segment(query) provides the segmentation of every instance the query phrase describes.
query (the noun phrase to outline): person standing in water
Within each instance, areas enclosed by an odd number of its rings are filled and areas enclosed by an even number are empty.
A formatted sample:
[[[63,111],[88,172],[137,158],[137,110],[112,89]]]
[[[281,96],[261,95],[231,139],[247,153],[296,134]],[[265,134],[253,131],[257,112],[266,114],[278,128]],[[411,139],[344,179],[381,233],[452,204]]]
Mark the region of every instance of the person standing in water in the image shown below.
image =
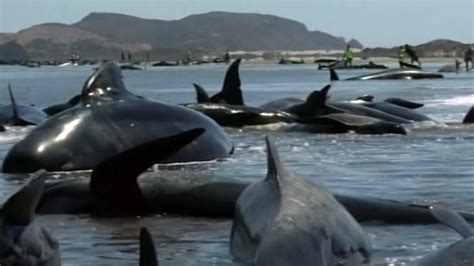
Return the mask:
[[[464,59],[466,70],[467,73],[469,70],[469,62],[471,62],[471,69],[473,66],[473,52],[470,46],[469,46],[464,55]]]
[[[398,56],[399,64],[400,68],[403,68],[403,62],[405,53],[405,49],[404,46],[400,46],[398,52]]]
[[[405,53],[409,56],[411,60],[411,64],[414,64],[414,62],[418,62],[417,63],[420,67],[421,69],[421,62],[420,62],[418,57],[415,51],[412,47],[407,44],[405,44],[404,47]]]
[[[352,52],[350,48],[350,45],[347,45],[345,51],[344,49],[343,55],[344,65],[347,66],[347,65],[352,66],[352,62],[353,56]]]

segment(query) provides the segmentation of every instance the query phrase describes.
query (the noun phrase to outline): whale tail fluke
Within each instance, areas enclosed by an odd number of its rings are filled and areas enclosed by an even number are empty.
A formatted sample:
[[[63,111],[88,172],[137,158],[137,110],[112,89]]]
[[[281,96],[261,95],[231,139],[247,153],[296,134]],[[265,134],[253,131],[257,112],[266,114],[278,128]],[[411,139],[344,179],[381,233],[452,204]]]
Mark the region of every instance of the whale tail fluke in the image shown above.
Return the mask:
[[[211,101],[211,100],[208,94],[204,88],[198,84],[194,83],[193,84],[194,88],[195,88],[197,100],[198,103],[207,103]]]
[[[244,102],[241,89],[240,90],[241,84],[239,73],[239,66],[242,59],[236,59],[229,67],[226,73],[223,84],[222,90],[216,94],[211,97],[211,102],[218,103],[223,103],[235,105],[244,105]]]
[[[124,151],[120,152],[101,162],[93,169],[90,180],[90,191],[96,202],[97,207],[93,212],[94,215],[103,216],[113,216],[142,215],[145,210],[145,203],[140,189],[137,183],[137,179],[139,175],[154,164],[160,162],[182,149],[203,134],[205,130],[201,128],[195,128],[178,134],[146,142]]]
[[[339,79],[339,77],[335,70],[333,68],[329,68],[330,74],[330,81],[338,81]]]
[[[473,105],[465,116],[463,120],[463,123],[466,124],[470,123],[474,123],[474,105]]]
[[[142,266],[159,266],[158,262],[155,248],[154,241],[150,233],[147,228],[143,227],[140,231],[140,252],[139,265]]]
[[[440,222],[456,231],[465,238],[469,237],[474,236],[474,232],[464,218],[456,212],[448,209],[437,207],[430,207],[430,210],[434,217],[440,221]]]

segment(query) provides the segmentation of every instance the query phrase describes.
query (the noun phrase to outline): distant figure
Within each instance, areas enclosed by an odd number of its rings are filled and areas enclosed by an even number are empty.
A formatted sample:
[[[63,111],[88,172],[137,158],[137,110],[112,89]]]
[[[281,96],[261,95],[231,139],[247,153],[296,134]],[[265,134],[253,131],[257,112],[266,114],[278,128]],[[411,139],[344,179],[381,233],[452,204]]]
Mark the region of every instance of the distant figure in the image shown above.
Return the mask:
[[[405,53],[409,56],[411,60],[411,64],[414,64],[414,62],[417,62],[421,69],[421,62],[420,62],[416,53],[412,47],[407,44],[405,44],[404,49],[405,49]]]
[[[455,62],[455,66],[456,72],[459,72],[459,70],[461,63],[460,61],[456,59]]]
[[[121,61],[124,62],[125,60],[125,55],[123,51],[121,53]]]
[[[404,59],[405,51],[405,50],[404,46],[400,46],[400,47],[398,51],[398,57],[400,68],[403,68],[403,64],[402,64]]]
[[[229,50],[226,50],[226,52],[224,56],[224,61],[225,63],[229,63],[230,61],[230,57]]]
[[[469,70],[469,62],[471,62],[471,69],[473,66],[473,52],[471,48],[472,47],[468,47],[467,51],[465,52],[464,59],[466,70],[467,73]]]
[[[132,53],[131,55],[130,51],[128,51],[128,56],[127,54],[128,58],[128,62],[131,63],[132,57]]]
[[[350,50],[350,45],[347,45],[346,49],[344,51],[343,55],[344,65],[347,66],[347,65],[352,66],[352,62],[353,56],[351,49]]]
[[[192,55],[190,50],[189,49],[187,53],[186,60],[187,64],[190,64],[192,59]]]

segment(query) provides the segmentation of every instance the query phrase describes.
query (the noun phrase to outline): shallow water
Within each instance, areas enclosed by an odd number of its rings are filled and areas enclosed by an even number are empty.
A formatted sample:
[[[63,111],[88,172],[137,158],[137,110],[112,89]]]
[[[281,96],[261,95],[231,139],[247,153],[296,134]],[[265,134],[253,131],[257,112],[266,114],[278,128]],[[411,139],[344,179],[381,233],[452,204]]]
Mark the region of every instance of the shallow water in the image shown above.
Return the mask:
[[[350,134],[334,135],[330,134],[282,133],[275,130],[275,126],[227,130],[236,147],[235,154],[227,160],[203,164],[192,169],[194,174],[252,181],[264,177],[266,170],[264,135],[271,135],[278,146],[282,157],[290,170],[316,182],[323,182],[334,192],[361,196],[365,195],[411,202],[434,203],[460,210],[474,212],[474,167],[472,162],[474,146],[474,127],[457,125],[474,102],[474,73],[445,74],[445,79],[376,81],[342,81],[334,83],[330,93],[333,100],[351,99],[361,94],[373,94],[378,99],[395,96],[426,103],[419,111],[434,118],[437,122],[410,125],[408,136],[389,135],[369,136]],[[64,265],[137,265],[137,237],[140,226],[147,226],[155,237],[161,265],[227,265],[232,263],[228,250],[231,221],[165,216],[123,219],[97,219],[86,216],[61,215],[57,216],[40,216],[39,221],[53,232],[60,242]],[[0,67],[0,103],[8,103],[6,88],[10,82],[18,102],[43,107],[59,102],[63,102],[79,92],[92,67],[50,68]],[[372,265],[412,265],[414,260],[438,248],[448,245],[461,237],[441,225],[423,226],[364,224],[364,228],[370,236],[374,250]],[[147,71],[123,71],[125,84],[133,93],[160,100],[175,103],[193,102],[195,98],[192,82],[198,83],[212,92],[219,90],[226,68],[223,64],[185,67],[154,68]],[[282,66],[278,65],[241,65],[241,72],[244,96],[248,105],[259,105],[271,100],[288,96],[304,97],[311,91],[323,87],[329,80],[328,71],[317,71],[315,65]],[[0,134],[0,162],[10,148],[33,128],[15,128]],[[0,203],[24,182],[24,178],[0,174]],[[341,78],[373,72],[369,70],[339,71]],[[425,69],[434,71],[441,65],[427,64]],[[87,171],[74,176],[88,176]],[[69,175],[59,174],[60,179]]]

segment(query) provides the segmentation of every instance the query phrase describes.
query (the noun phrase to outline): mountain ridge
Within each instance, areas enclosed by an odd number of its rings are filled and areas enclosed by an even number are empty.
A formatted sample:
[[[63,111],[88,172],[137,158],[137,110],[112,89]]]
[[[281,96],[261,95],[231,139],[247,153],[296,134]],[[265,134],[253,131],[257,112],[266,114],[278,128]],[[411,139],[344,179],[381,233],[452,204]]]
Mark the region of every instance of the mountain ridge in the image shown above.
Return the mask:
[[[337,37],[325,32],[315,30],[311,31],[302,23],[295,20],[272,15],[253,13],[236,13],[216,11],[191,15],[175,20],[148,19],[124,14],[102,12],[93,12],[87,15],[77,22],[72,24],[54,23],[44,23],[21,30],[16,33],[0,33],[0,44],[14,42],[24,47],[32,60],[64,60],[73,52],[80,53],[82,58],[99,58],[116,57],[123,51],[130,51],[136,55],[165,56],[183,56],[189,49],[195,54],[210,52],[222,52],[226,50],[252,51],[299,50],[343,49],[347,44],[344,38]],[[351,40],[351,44],[356,46],[361,45],[358,41]]]

